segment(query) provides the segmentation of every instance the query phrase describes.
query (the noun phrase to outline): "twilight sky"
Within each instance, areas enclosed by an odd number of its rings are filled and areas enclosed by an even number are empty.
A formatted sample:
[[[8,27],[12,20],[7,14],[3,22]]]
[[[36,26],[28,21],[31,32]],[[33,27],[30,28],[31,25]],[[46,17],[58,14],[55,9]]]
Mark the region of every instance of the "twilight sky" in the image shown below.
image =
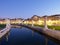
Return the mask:
[[[28,18],[33,16],[34,15],[42,16],[45,15],[58,14],[60,14],[60,0],[0,0],[0,18],[4,18],[8,17],[9,18]]]

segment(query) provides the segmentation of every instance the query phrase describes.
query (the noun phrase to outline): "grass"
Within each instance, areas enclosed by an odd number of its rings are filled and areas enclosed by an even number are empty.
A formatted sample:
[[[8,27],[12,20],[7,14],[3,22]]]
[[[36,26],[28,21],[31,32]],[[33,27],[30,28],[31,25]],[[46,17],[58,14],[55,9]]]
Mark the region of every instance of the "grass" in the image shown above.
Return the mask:
[[[60,26],[48,26],[49,29],[60,30]],[[40,25],[34,24],[34,26],[44,27],[44,25]],[[31,25],[33,24],[29,24],[27,25]]]
[[[48,28],[56,30],[60,30],[60,26],[48,26]]]
[[[60,30],[60,26],[48,26],[49,29]],[[36,25],[34,26],[45,27],[42,25]]]
[[[0,24],[0,29],[3,28],[5,28],[6,25],[4,24]]]

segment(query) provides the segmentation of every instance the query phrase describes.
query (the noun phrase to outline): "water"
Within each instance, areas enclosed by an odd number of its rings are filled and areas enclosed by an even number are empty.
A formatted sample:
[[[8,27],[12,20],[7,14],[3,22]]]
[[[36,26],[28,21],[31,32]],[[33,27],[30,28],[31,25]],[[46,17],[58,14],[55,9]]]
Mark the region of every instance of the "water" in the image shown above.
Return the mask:
[[[19,29],[21,28],[11,28],[9,35],[10,36],[5,36],[9,38],[5,38],[5,37],[0,41],[0,45],[57,45],[57,44],[43,36],[43,35],[38,34],[38,33],[31,30],[23,27],[24,28]]]

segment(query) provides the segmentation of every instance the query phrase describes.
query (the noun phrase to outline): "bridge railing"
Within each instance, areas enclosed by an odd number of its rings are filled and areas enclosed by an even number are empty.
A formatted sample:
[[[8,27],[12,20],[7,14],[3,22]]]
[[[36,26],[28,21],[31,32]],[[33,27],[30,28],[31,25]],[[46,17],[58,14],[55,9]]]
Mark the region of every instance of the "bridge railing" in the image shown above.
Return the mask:
[[[0,30],[0,38],[4,36],[10,29],[11,28],[10,21],[9,19],[6,19],[6,27],[4,29]]]

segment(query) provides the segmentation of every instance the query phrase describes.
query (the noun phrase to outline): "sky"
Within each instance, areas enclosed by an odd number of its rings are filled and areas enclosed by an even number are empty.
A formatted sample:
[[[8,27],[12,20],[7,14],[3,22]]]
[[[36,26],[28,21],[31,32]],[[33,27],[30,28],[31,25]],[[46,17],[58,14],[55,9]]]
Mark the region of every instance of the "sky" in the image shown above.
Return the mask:
[[[60,0],[0,0],[0,18],[26,18],[24,19],[32,17],[34,15],[42,16],[47,15],[47,16],[56,14],[60,14]]]

